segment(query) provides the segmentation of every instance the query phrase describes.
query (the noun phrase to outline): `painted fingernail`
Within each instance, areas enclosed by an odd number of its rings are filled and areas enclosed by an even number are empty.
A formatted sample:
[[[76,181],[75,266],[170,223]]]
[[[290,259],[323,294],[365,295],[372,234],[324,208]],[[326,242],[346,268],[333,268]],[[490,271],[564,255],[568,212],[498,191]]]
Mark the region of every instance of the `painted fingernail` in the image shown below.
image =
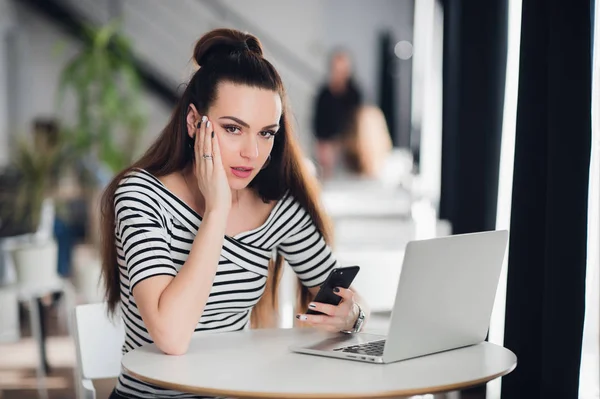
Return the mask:
[[[207,116],[202,116],[201,121],[203,122],[207,121]]]
[[[212,131],[211,136],[211,138],[214,138],[214,131]]]
[[[201,122],[197,122],[196,127],[197,128],[199,129],[201,125]]]
[[[332,290],[336,293],[339,293],[340,291],[341,290],[337,287],[336,287]]]
[[[206,126],[208,129],[211,125],[211,122],[209,121],[206,122]]]
[[[307,316],[305,315],[299,315],[298,318],[300,321],[305,321],[307,320]]]
[[[316,305],[313,303],[311,303],[307,306],[312,309],[316,308]]]

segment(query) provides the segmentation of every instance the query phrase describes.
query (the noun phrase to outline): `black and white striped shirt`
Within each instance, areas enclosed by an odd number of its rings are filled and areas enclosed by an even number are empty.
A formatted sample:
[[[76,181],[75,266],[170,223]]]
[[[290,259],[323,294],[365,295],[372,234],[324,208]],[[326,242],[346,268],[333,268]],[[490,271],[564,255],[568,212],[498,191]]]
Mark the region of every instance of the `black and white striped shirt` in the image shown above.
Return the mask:
[[[310,287],[322,284],[330,271],[336,264],[336,260],[306,211],[291,195],[287,194],[278,201],[265,222],[258,228],[225,238],[216,274],[206,306],[195,330],[195,334],[243,330],[248,324],[251,310],[261,297],[265,288],[269,261],[276,251],[282,254],[305,286]],[[121,291],[121,310],[126,332],[123,353],[152,342],[135,302],[132,292],[137,283],[153,276],[162,275],[176,276],[179,270],[186,260],[202,220],[198,214],[172,193],[154,176],[143,170],[131,171],[120,183],[115,194],[116,239]],[[118,379],[117,390],[121,395],[143,398],[166,397],[197,397],[179,392],[166,390],[140,381],[122,372]]]

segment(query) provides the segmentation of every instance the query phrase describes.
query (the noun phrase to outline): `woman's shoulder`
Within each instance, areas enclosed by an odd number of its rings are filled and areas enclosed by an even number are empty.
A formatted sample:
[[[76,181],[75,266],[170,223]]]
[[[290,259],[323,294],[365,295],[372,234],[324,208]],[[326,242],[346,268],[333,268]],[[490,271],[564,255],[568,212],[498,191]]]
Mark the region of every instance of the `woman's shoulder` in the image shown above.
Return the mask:
[[[121,178],[118,183],[117,190],[121,189],[125,187],[134,186],[143,186],[152,188],[156,189],[160,182],[156,177],[147,171],[143,169],[137,168],[132,168],[125,173]]]
[[[275,201],[274,202],[275,206],[279,206],[283,204],[299,203],[289,189],[286,189],[279,199]]]
[[[159,181],[152,175],[148,172],[142,169],[132,169],[123,175],[119,182],[115,193],[114,200],[116,213],[119,214],[124,210],[144,210],[145,214],[163,218],[166,214],[163,202],[161,199]]]
[[[158,193],[161,188],[161,184],[159,180],[151,174],[145,170],[137,168],[135,168],[126,172],[119,181],[115,193],[116,197],[124,195],[142,200],[149,199],[155,200],[158,196]]]
[[[288,189],[281,198],[277,202],[275,206],[278,212],[280,212],[287,217],[292,218],[305,215],[308,213],[302,202],[290,191]]]

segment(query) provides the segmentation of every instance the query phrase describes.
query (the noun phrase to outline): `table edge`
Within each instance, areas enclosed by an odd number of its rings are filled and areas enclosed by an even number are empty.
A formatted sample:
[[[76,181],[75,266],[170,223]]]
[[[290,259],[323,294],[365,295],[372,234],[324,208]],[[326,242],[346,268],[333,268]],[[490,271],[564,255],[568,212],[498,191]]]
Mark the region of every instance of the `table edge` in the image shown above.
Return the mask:
[[[156,385],[163,388],[189,393],[203,395],[226,396],[249,399],[364,399],[364,393],[348,394],[349,393],[339,394],[335,393],[325,394],[304,394],[265,392],[255,392],[237,391],[222,389],[204,389],[197,387],[173,383],[166,383],[162,381],[144,377],[122,366],[123,370],[128,374],[144,382]],[[509,374],[516,368],[518,360],[516,360],[510,368],[490,376],[464,382],[431,387],[394,391],[386,391],[369,393],[369,398],[391,398],[399,396],[408,396],[439,393],[453,391],[470,388],[491,381]]]

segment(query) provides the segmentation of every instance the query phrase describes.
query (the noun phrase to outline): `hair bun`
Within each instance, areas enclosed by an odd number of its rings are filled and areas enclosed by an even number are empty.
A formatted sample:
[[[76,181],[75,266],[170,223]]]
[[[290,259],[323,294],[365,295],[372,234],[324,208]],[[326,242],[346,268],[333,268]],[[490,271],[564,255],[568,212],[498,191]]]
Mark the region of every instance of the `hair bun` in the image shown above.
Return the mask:
[[[194,49],[193,57],[198,66],[204,65],[212,59],[221,56],[226,57],[236,53],[250,52],[259,57],[263,57],[263,50],[260,41],[253,35],[236,30],[230,29],[215,29],[202,36],[197,42]]]
[[[245,45],[250,51],[258,56],[262,57],[263,55],[263,50],[262,45],[259,40],[255,36],[247,34],[247,38],[244,42]]]

